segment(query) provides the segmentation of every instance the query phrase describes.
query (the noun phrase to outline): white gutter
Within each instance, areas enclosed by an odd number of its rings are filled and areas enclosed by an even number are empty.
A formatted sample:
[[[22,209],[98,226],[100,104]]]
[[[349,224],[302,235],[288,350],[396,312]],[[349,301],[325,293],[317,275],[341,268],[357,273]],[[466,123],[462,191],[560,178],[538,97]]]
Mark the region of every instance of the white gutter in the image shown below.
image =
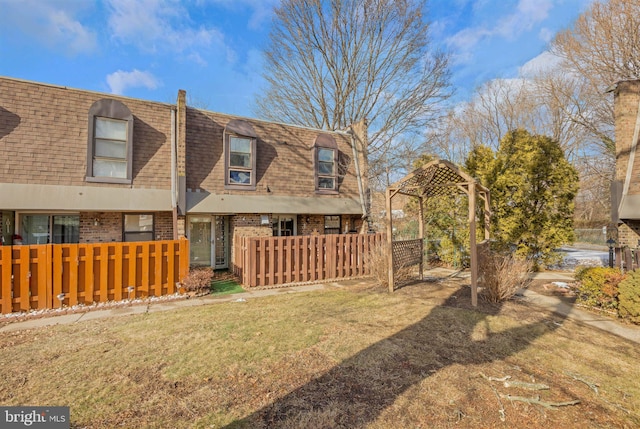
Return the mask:
[[[355,145],[355,139],[353,129],[349,126],[348,132],[351,138],[351,144],[356,172],[358,188],[360,197],[360,201],[362,213],[362,218],[365,219],[369,216],[368,215],[364,198],[364,193],[362,180],[360,168],[359,163],[359,159]]]
[[[172,105],[171,110],[171,138],[170,136],[171,153],[171,204],[173,215],[173,238],[177,240],[177,198],[176,191],[177,190],[176,177],[176,128],[175,124],[176,120],[176,110]]]

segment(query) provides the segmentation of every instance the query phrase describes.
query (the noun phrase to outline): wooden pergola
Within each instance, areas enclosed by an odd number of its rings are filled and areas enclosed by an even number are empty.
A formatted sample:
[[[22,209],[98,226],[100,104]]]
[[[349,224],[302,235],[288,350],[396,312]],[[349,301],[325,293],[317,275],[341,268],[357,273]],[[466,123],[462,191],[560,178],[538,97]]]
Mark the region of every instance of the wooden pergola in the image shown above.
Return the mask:
[[[403,262],[399,258],[405,258],[413,263],[419,259],[420,267],[420,275],[422,279],[422,262],[424,235],[423,203],[426,198],[452,194],[464,194],[468,196],[469,226],[470,241],[472,305],[477,306],[478,256],[476,237],[476,202],[478,197],[484,201],[484,234],[485,240],[489,240],[490,214],[490,191],[470,176],[448,161],[436,160],[423,166],[387,188],[386,196],[387,234],[389,256],[389,291],[393,293],[395,286],[395,271]],[[415,242],[420,242],[418,246],[407,245],[405,241],[393,241],[392,199],[397,193],[418,198],[419,204],[419,240],[411,240]]]

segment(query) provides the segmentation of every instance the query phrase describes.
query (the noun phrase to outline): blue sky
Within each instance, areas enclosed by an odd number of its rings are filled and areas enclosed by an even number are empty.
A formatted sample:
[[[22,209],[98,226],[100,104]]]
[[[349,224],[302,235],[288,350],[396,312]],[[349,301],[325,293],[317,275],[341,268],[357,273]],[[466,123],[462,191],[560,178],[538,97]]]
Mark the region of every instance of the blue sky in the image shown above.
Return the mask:
[[[179,89],[185,89],[192,103],[209,110],[253,117],[253,99],[264,83],[261,77],[261,50],[267,40],[273,7],[279,0],[0,0],[0,75],[41,82],[164,102],[174,102]],[[432,24],[432,38],[435,44],[448,50],[452,55],[453,84],[456,91],[455,101],[463,101],[471,95],[475,87],[490,79],[517,77],[523,66],[545,61],[543,53],[554,34],[572,23],[579,14],[587,8],[592,0],[430,0],[426,16]]]

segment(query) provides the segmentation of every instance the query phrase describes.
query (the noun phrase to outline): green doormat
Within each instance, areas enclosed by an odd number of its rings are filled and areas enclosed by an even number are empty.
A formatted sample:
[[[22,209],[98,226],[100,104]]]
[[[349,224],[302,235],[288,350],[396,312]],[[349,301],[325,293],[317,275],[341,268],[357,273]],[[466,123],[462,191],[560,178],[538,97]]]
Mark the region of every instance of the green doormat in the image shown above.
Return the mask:
[[[241,285],[234,280],[230,279],[226,279],[222,280],[212,281],[211,286],[211,290],[212,294],[216,295],[220,295],[238,293],[245,292]]]

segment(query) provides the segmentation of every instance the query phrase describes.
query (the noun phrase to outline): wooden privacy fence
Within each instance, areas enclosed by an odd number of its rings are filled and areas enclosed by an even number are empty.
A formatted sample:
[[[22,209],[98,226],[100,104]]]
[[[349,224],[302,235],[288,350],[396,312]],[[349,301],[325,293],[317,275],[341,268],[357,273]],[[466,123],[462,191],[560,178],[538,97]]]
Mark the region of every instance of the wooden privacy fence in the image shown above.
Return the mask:
[[[233,266],[235,275],[241,278],[244,285],[252,287],[261,286],[270,286],[289,283],[314,281],[370,275],[370,269],[366,263],[366,256],[372,248],[382,244],[385,239],[383,234],[338,234],[307,236],[269,237],[237,237],[239,244],[234,247],[234,257]]]
[[[177,292],[176,282],[181,282],[188,273],[189,265],[188,240],[182,239],[166,241],[86,244],[59,244],[8,246],[0,246],[0,308],[2,313],[8,313],[41,309],[60,308],[64,305],[88,304],[170,294]]]
[[[640,268],[640,251],[637,249],[632,249],[628,247],[618,248],[620,247],[614,249],[614,264],[617,268],[621,268],[627,271],[631,271]]]

